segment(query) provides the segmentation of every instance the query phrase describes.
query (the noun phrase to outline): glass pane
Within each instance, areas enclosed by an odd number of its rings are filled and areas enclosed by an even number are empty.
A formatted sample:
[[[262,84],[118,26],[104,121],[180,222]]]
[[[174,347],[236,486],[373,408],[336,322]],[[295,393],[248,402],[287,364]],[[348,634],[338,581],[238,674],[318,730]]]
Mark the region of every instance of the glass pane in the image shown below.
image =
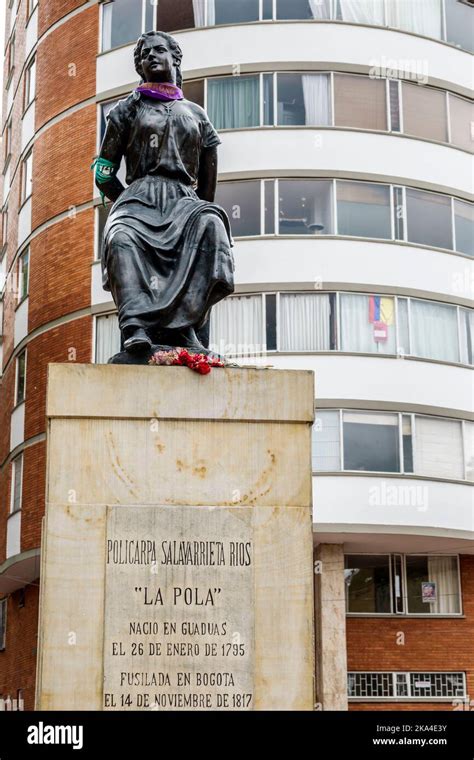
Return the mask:
[[[409,328],[408,319],[408,299],[397,298],[398,318],[398,342],[396,354],[403,357],[410,354]]]
[[[387,17],[386,21],[388,26],[401,29],[421,35],[438,39],[441,39],[442,33],[442,13],[441,0],[402,0],[390,0],[386,4]],[[366,3],[362,3],[364,8]]]
[[[157,28],[164,32],[165,30],[158,26],[155,26],[154,19],[154,11],[157,6],[161,5],[161,0],[158,4],[155,0],[145,0],[145,18],[144,31],[148,31]],[[177,25],[177,29],[184,28]],[[180,4],[175,3],[175,7]]]
[[[260,125],[259,112],[259,76],[235,76],[208,80],[208,97],[207,108],[210,119],[216,129],[241,128]]]
[[[474,423],[469,421],[464,421],[464,441],[465,459],[466,479],[470,481],[474,481]]]
[[[416,474],[443,478],[464,479],[462,428],[461,421],[426,417],[416,415],[415,430],[415,450]]]
[[[229,297],[221,301],[212,309],[211,319],[210,345],[213,350],[222,355],[243,356],[261,352],[265,350],[265,339],[263,321],[263,301],[261,295],[242,296]]]
[[[273,81],[274,77],[273,74],[263,74],[263,96],[264,100],[263,104],[264,114],[264,125],[274,126],[274,102]]]
[[[470,152],[474,152],[474,104],[467,100],[451,95],[449,97],[451,136],[451,142],[455,145]],[[474,16],[474,9],[472,13]]]
[[[234,0],[214,0],[214,3],[209,3],[209,15],[208,24],[214,23],[217,24],[234,24],[246,22],[255,21],[259,19],[259,0],[238,0],[238,3]],[[215,23],[212,19],[212,7],[214,7],[215,19]]]
[[[331,306],[329,294],[300,294],[280,294],[279,344],[282,351],[326,351],[331,349]]]
[[[264,234],[275,234],[275,185],[274,180],[264,181],[265,222]]]
[[[390,127],[391,131],[400,132],[401,128],[400,115],[399,88],[399,84],[398,81],[389,81],[390,115]]]
[[[455,236],[456,234],[456,250],[474,257],[474,204],[462,201],[454,200]]]
[[[470,52],[474,52],[474,15],[472,9],[467,4],[459,2],[459,0],[445,0],[447,35],[447,41]]]
[[[344,470],[387,472],[400,472],[399,442],[398,433],[398,416],[394,414],[343,412]]]
[[[330,105],[331,98],[330,93],[329,76],[325,74],[277,74],[278,113],[276,122],[280,125],[311,125],[322,126],[331,124]]]
[[[402,82],[403,115],[403,129],[404,133],[429,139],[447,142],[448,138],[447,129],[447,118],[446,93],[415,84]]]
[[[229,217],[233,236],[240,236],[261,235],[260,209],[261,205],[260,192],[260,180],[253,181],[231,182],[218,183],[216,195],[216,203],[220,204],[226,211]]]
[[[332,207],[332,182],[323,180],[279,180],[279,234],[308,235],[333,234]]]
[[[340,294],[341,327],[341,350],[351,352],[396,354],[396,340],[394,306],[394,301],[393,297],[372,296],[353,294]]]
[[[359,23],[371,25],[384,25],[385,21],[384,6],[384,0],[375,0],[367,2],[363,2],[350,0],[337,0],[337,18],[351,23]]]
[[[102,43],[102,49],[106,50],[117,47],[124,44],[136,41],[142,31],[142,23],[141,0],[137,10],[137,0],[114,0],[114,3],[109,3],[103,6]]]
[[[459,308],[461,344],[461,362],[468,364],[474,364],[474,348],[473,344],[474,338],[474,311],[470,309]]]
[[[319,15],[319,0],[311,2],[310,0],[276,0],[276,15],[277,19],[301,19],[303,20],[317,18],[325,18]],[[325,3],[322,3],[321,12],[323,11]]]
[[[389,239],[391,238],[390,206],[390,190],[389,186],[372,183],[337,181],[337,204],[338,234],[343,235]]]
[[[406,473],[414,473],[413,462],[413,451],[412,428],[412,421],[410,415],[402,415],[402,433],[403,449],[404,471]]]
[[[273,17],[273,0],[262,0],[262,19],[265,20],[271,20]]]
[[[101,255],[102,238],[105,226],[112,204],[110,203],[105,206],[105,207],[101,204],[98,208],[97,245],[97,258],[100,259]]]
[[[448,556],[413,556],[407,555],[406,560],[408,612],[418,614],[454,614],[459,613],[460,607],[457,562],[456,557]]]
[[[12,511],[14,512],[21,509],[21,500],[22,482],[23,460],[23,455],[19,455],[13,462],[13,490]]]
[[[96,341],[95,362],[99,364],[106,364],[110,358],[120,351],[121,345],[121,338],[117,314],[110,314],[97,317],[96,322]]]
[[[354,613],[391,613],[390,574],[389,563],[390,559],[388,555],[347,555],[345,559],[345,575],[347,594],[347,611]]]
[[[335,411],[318,411],[313,425],[312,446],[312,463],[313,471],[325,471],[330,472],[341,470],[340,459],[340,437],[339,412]]]
[[[29,252],[27,251],[21,256],[20,263],[20,274],[19,293],[20,299],[26,297],[28,293],[28,286],[29,264]]]
[[[189,82],[184,82],[183,87],[183,91],[184,97],[188,100],[198,104],[202,107],[204,107],[204,80],[197,80]]]
[[[400,555],[395,555],[393,558],[393,589],[394,611],[400,613],[404,612],[403,586],[402,575],[402,559]],[[399,691],[396,692],[401,695]]]
[[[335,74],[334,79],[334,98],[335,120],[336,126],[346,126],[363,129],[387,130],[386,95],[385,79],[372,79],[366,76]]]
[[[276,294],[265,294],[265,310],[266,332],[266,347],[268,351],[275,350],[277,349],[277,338],[276,315]]]
[[[24,400],[25,396],[25,380],[26,358],[26,352],[24,351],[17,357],[17,383],[16,404],[20,403]]]
[[[406,188],[407,218],[407,235],[410,242],[443,248],[452,249],[452,237],[451,204],[450,198],[445,196]]]
[[[411,343],[411,353],[416,356],[444,361],[459,362],[457,312],[456,307],[449,305],[412,299],[410,305]]]

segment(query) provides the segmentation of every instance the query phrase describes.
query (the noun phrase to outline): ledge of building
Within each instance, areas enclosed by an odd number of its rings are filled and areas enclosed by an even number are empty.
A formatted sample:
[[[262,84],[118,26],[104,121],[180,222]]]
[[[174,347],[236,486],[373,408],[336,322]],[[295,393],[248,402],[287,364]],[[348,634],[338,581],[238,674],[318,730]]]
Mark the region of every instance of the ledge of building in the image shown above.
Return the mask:
[[[5,594],[11,593],[25,586],[38,578],[40,574],[40,548],[36,548],[11,556],[0,565],[0,593]]]

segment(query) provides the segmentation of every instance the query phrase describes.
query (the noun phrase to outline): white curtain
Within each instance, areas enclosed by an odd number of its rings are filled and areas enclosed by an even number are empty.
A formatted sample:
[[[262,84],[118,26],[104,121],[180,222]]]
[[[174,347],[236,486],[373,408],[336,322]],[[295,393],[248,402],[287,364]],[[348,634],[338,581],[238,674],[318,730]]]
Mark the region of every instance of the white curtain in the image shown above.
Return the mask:
[[[454,420],[445,420],[420,416],[416,416],[415,433],[415,473],[419,475],[464,479],[462,430],[461,422]]]
[[[441,38],[442,27],[441,24],[441,0],[387,0],[387,16],[386,25],[430,37]]]
[[[384,0],[339,0],[342,17],[343,21],[366,24],[380,25],[384,25],[385,21],[384,16]],[[409,0],[415,5],[419,0]]]
[[[239,128],[259,125],[259,107],[260,89],[258,76],[227,76],[208,80],[208,110],[209,117],[216,129]]]
[[[411,354],[418,356],[433,359],[455,362],[459,361],[457,318],[456,308],[451,306],[412,299],[410,304],[411,324]]]
[[[330,97],[329,76],[326,74],[310,74],[306,75],[302,75],[302,82],[305,110],[305,124],[321,126],[330,125],[331,121],[330,114]]]
[[[464,423],[464,443],[465,459],[466,479],[470,481],[474,481],[474,422],[466,421]]]
[[[206,25],[210,26],[215,24],[215,0],[193,0],[193,5],[195,25],[197,27],[201,27]],[[206,4],[207,6],[207,20],[206,17]]]
[[[103,364],[107,363],[109,358],[120,351],[121,339],[118,323],[118,318],[116,314],[110,314],[97,317],[96,322],[96,351],[95,362],[99,364]]]
[[[285,351],[317,351],[330,350],[330,306],[329,295],[323,294],[281,294],[280,299],[280,350]]]
[[[263,329],[263,300],[261,295],[254,295],[250,296],[235,296],[227,298],[217,304],[212,310],[211,315],[210,338],[210,348],[221,355],[242,356],[260,353],[265,349],[265,337]]]
[[[462,350],[461,361],[464,363],[473,364],[474,355],[474,311],[470,309],[462,309],[460,311],[461,352]]]
[[[309,0],[309,4],[311,13],[314,19],[330,19],[330,0]]]
[[[395,329],[393,324],[387,324],[387,340],[379,342],[375,340],[374,329],[374,323],[369,321],[369,297],[364,295],[342,294],[340,299],[341,347],[342,351],[369,353],[396,353],[395,338]]]
[[[457,571],[457,562],[455,557],[439,556],[428,556],[428,581],[436,583],[436,601],[425,605],[430,608],[430,613],[439,613],[444,614],[459,613],[459,593]]]

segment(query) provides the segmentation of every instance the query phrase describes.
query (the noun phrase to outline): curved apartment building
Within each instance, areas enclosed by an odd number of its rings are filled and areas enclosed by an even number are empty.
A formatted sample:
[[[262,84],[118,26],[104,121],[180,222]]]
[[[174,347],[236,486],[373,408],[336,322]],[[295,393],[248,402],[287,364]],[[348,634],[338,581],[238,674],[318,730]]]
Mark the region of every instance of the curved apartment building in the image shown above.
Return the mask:
[[[0,695],[34,706],[40,552],[45,483],[45,387],[48,362],[105,362],[120,346],[114,303],[101,286],[100,239],[108,211],[94,186],[90,165],[99,148],[108,110],[138,84],[131,51],[140,32],[154,28],[174,33],[184,51],[184,95],[205,107],[220,134],[218,202],[228,210],[235,242],[236,292],[212,312],[211,345],[241,363],[316,371],[316,418],[313,437],[315,582],[316,591],[317,709],[467,709],[474,696],[474,530],[472,488],[474,465],[472,259],[474,254],[472,56],[474,10],[466,0],[368,1],[362,0],[117,0],[106,2],[71,0],[10,0],[7,10],[3,113],[3,154],[0,433]]]

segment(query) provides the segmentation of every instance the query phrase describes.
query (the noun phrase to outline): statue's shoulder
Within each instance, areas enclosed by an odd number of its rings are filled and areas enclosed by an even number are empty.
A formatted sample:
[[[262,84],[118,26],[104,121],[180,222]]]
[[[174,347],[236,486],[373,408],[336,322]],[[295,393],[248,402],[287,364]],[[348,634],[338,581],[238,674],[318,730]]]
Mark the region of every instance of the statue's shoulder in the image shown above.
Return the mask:
[[[140,95],[134,91],[126,97],[120,100],[112,107],[108,113],[107,118],[114,122],[119,126],[124,126],[132,120],[136,114],[136,110],[140,100]]]
[[[183,104],[185,104],[196,118],[200,121],[204,120],[206,121],[208,120],[208,116],[205,110],[201,106],[194,102],[183,98]]]

